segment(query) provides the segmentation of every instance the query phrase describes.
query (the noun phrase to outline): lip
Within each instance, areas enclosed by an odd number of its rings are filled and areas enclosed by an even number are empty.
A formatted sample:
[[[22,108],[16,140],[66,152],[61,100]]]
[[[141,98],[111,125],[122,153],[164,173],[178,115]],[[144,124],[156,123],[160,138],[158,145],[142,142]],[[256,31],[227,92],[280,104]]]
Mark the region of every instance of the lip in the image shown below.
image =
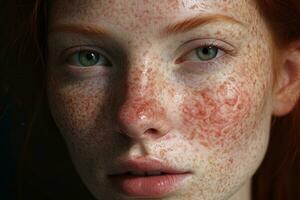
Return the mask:
[[[181,170],[162,163],[161,161],[147,157],[143,157],[138,159],[129,159],[121,161],[118,167],[118,171],[108,176],[109,178],[119,191],[127,196],[134,197],[149,197],[156,198],[165,196],[176,190],[183,182],[187,177],[191,176],[191,171]],[[127,172],[150,172],[152,171],[158,171],[163,172],[163,174],[150,176],[144,175],[132,175]]]

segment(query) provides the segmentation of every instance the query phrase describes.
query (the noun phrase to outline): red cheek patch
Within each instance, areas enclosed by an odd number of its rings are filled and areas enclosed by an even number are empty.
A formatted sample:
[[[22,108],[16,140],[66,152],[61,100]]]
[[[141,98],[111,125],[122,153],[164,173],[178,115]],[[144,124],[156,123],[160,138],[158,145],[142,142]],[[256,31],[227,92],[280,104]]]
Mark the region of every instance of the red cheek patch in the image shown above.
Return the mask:
[[[250,107],[250,98],[248,93],[242,91],[242,86],[238,87],[238,83],[235,82],[233,78],[215,86],[203,89],[195,89],[189,92],[185,97],[180,107],[181,111],[182,127],[182,131],[189,140],[193,140],[197,139],[205,147],[223,146],[228,142],[235,140],[242,134],[242,129],[241,127]]]

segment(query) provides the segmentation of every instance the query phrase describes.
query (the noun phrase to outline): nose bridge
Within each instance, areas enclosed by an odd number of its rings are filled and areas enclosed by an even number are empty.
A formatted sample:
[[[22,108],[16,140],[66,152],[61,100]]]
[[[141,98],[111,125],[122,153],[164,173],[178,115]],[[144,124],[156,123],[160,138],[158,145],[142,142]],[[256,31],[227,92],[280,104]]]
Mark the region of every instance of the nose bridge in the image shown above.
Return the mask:
[[[157,87],[157,82],[156,84],[155,76],[157,76],[157,70],[154,69],[150,66],[148,66],[144,64],[143,64],[138,67],[129,69],[127,76],[128,77],[127,81],[128,93],[127,91],[128,96],[128,100],[132,98],[137,98],[135,97],[142,98],[147,98],[149,99],[150,94],[154,95],[155,91],[155,87]]]
[[[126,93],[124,98],[118,110],[118,118],[122,131],[131,137],[138,138],[142,138],[147,137],[150,135],[160,136],[165,134],[168,130],[169,126],[168,126],[166,118],[166,114],[158,95],[157,86],[159,84],[157,79],[159,71],[146,60],[142,60],[144,61],[132,63],[129,67],[127,71]]]
[[[143,123],[152,119],[158,114],[157,111],[160,106],[158,98],[155,94],[155,85],[154,78],[153,69],[142,66],[138,68],[133,68],[128,71],[128,75],[126,93],[124,100],[119,110],[119,117],[122,122],[127,125],[136,126],[142,126]]]
[[[137,49],[132,53],[127,73],[128,90],[128,94],[140,96],[147,96],[147,93],[152,92],[154,92],[155,86],[155,78],[158,74],[157,65],[156,67],[154,63],[155,61],[155,56],[153,56],[152,45],[152,43],[146,40],[147,41],[142,42],[139,48],[134,48],[138,45],[133,45],[132,49]]]
[[[159,101],[155,91],[158,83],[155,77],[158,76],[158,72],[157,68],[153,64],[153,60],[151,59],[151,55],[150,51],[143,51],[143,49],[150,49],[152,44],[143,44],[144,48],[140,47],[131,55],[131,61],[127,69],[126,78],[126,93],[124,101],[121,106],[120,113],[124,119],[126,114],[126,116],[131,116],[131,120],[144,119],[147,115],[149,119],[149,117],[153,115],[154,112],[153,109],[155,103],[158,107]]]

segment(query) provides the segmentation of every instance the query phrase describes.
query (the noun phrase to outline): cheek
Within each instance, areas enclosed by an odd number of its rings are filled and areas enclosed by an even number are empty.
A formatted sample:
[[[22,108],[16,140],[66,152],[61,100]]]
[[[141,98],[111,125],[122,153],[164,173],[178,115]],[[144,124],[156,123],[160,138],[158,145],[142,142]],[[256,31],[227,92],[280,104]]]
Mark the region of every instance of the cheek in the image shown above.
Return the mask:
[[[94,127],[96,123],[94,122],[99,121],[99,116],[100,110],[104,107],[102,106],[104,97],[103,92],[96,87],[97,83],[95,82],[86,82],[78,84],[73,85],[69,85],[59,80],[53,79],[48,80],[48,97],[51,111],[55,121],[58,126],[60,130],[64,135],[80,137],[82,138],[86,135],[91,135],[96,127]]]
[[[189,91],[185,97],[180,107],[182,126],[182,131],[186,133],[185,135],[188,140],[199,141],[199,143],[208,148],[222,147],[238,140],[240,136],[244,134],[242,130],[243,122],[248,116],[251,105],[250,96],[242,85],[239,85],[234,78],[228,78],[226,81],[215,86],[197,90],[197,89]]]

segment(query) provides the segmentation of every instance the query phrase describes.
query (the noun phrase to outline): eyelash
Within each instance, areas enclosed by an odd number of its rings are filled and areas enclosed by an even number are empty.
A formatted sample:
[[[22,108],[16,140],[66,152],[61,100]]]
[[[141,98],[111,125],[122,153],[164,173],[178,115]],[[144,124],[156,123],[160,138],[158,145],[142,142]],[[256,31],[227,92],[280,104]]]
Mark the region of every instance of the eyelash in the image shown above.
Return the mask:
[[[181,53],[181,56],[175,59],[175,64],[181,64],[187,62],[200,63],[203,65],[211,65],[216,64],[216,63],[219,59],[221,57],[228,55],[234,55],[235,51],[232,46],[228,44],[224,42],[221,42],[217,40],[209,41],[201,41],[196,44],[193,42],[201,39],[196,39],[194,40],[190,40],[182,45],[180,46],[186,46],[182,48],[181,52],[185,52],[186,53]],[[205,47],[213,47],[217,49],[222,51],[224,54],[220,56],[210,59],[206,61],[203,61],[199,59],[197,61],[189,60],[184,60],[185,57],[200,48],[204,48]],[[97,48],[89,47],[77,46],[79,47],[73,47],[66,50],[65,51],[64,56],[63,54],[64,59],[63,59],[65,63],[68,63],[68,59],[69,59],[76,54],[85,51],[92,52],[96,53],[105,58],[111,63],[112,63],[111,59],[104,53]],[[76,66],[76,68],[82,67],[83,68],[88,68],[80,65],[70,65],[72,66]],[[97,65],[91,65],[93,66],[97,66]],[[99,65],[98,66],[102,66],[103,65]]]
[[[91,47],[79,46],[75,47],[69,48],[64,51],[66,53],[63,53],[62,58],[63,62],[68,64],[70,66],[76,66],[76,68],[80,68],[80,67],[84,68],[88,68],[80,65],[69,64],[69,63],[73,56],[74,56],[79,53],[88,52],[94,53],[99,54],[97,55],[104,57],[112,66],[112,62],[108,55],[104,52],[99,50],[99,48]],[[91,65],[94,66],[104,66],[106,65]],[[106,66],[108,67],[110,67],[111,66]]]
[[[184,47],[183,50],[180,51],[185,53],[181,53],[181,56],[177,57],[175,60],[175,64],[180,64],[186,62],[196,62],[204,64],[211,64],[216,63],[217,60],[221,57],[228,55],[235,55],[236,53],[234,47],[226,43],[227,44],[221,44],[226,42],[221,42],[217,40],[214,40],[210,42],[208,41],[200,41],[199,44],[193,44],[196,42],[192,42],[196,40],[192,40],[187,42],[183,45],[187,45],[187,47]],[[198,49],[202,48],[206,48],[204,47],[213,47],[217,49],[222,51],[224,54],[221,56],[216,57],[206,61],[203,61],[199,59],[196,61],[188,61],[184,60],[185,57]],[[189,44],[189,43],[194,43],[190,45]]]

